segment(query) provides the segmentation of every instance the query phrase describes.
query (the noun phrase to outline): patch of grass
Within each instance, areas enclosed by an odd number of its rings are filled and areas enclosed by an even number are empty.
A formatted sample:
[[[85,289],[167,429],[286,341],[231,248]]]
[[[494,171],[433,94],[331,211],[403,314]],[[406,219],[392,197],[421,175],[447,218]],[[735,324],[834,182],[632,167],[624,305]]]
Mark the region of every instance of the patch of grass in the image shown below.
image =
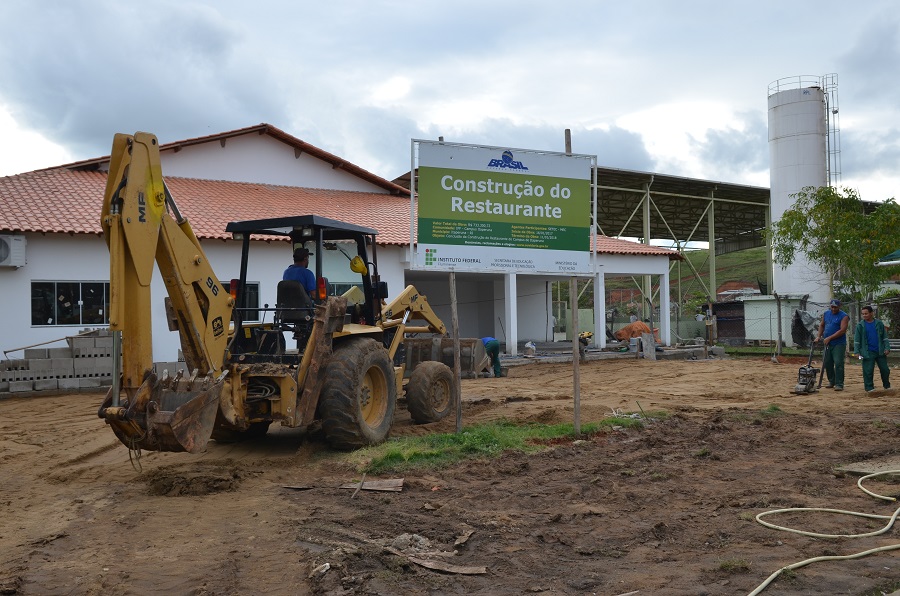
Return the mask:
[[[759,346],[748,346],[725,346],[725,351],[727,355],[737,357],[750,357],[757,358],[761,356],[770,356],[774,353],[776,348],[772,346],[765,347]],[[783,346],[781,356],[786,357],[808,357],[809,349],[799,349]]]
[[[761,425],[765,423],[765,421],[784,414],[780,407],[776,404],[772,404],[760,411],[750,420],[750,424],[755,425]]]
[[[743,521],[755,521],[756,515],[752,512],[748,511],[744,511],[738,514],[738,518]]]
[[[751,420],[751,417],[747,413],[743,412],[727,412],[725,415],[727,419],[737,422],[747,422]]]
[[[727,559],[720,562],[718,566],[719,571],[730,574],[739,573],[748,573],[750,570],[750,564],[746,560],[740,559]]]
[[[783,581],[787,583],[793,583],[797,581],[798,577],[796,572],[792,569],[783,569],[781,573],[777,577],[776,581]]]
[[[376,474],[395,472],[417,468],[438,468],[448,466],[467,459],[496,457],[509,450],[531,453],[545,449],[550,445],[577,439],[572,424],[543,425],[539,424],[515,424],[507,420],[465,427],[461,433],[449,433],[397,438],[382,444],[358,450],[351,455],[351,460],[358,464],[361,472]],[[582,437],[588,437],[611,427],[642,428],[646,419],[621,415],[582,425]]]
[[[776,404],[770,404],[768,407],[760,411],[760,413],[763,417],[774,416],[782,415],[784,413],[782,409]]]
[[[706,458],[710,456],[712,452],[707,448],[705,447],[692,454],[693,457],[698,458]]]

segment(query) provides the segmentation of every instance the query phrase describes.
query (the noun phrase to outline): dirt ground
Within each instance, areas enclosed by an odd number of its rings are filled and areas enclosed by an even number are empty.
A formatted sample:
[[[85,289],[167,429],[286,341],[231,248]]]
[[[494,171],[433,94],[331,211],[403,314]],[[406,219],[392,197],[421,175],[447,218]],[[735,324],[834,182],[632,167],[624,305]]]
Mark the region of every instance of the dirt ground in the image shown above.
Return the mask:
[[[376,594],[380,595],[485,594],[719,595],[749,593],[778,568],[815,556],[854,553],[900,541],[894,532],[863,539],[818,539],[766,528],[754,521],[756,513],[782,507],[822,507],[891,515],[897,504],[871,498],[856,487],[856,477],[835,471],[838,465],[899,452],[900,395],[866,396],[859,366],[848,366],[846,391],[791,395],[799,364],[760,360],[647,361],[627,359],[586,362],[580,366],[582,425],[618,412],[665,411],[670,415],[639,430],[616,429],[577,442],[561,442],[536,455],[512,454],[435,471],[405,474],[402,492],[351,491],[340,487],[361,477],[345,455],[326,450],[319,438],[277,428],[257,441],[233,445],[211,444],[202,455],[143,453],[141,474],[132,469],[128,451],[94,414],[102,396],[85,394],[0,400],[0,594]],[[573,417],[572,364],[534,364],[512,368],[508,378],[465,380],[462,386],[464,424],[503,418],[516,421],[571,422]],[[853,560],[815,563],[786,575],[767,588],[764,594],[880,594],[900,587],[900,561],[895,551]],[[863,532],[882,527],[885,521],[814,514],[777,521],[825,533]],[[454,430],[455,419],[417,428],[401,408],[393,435]],[[420,562],[437,561],[486,573],[464,574],[429,569]],[[871,490],[898,493],[896,485],[875,482]]]

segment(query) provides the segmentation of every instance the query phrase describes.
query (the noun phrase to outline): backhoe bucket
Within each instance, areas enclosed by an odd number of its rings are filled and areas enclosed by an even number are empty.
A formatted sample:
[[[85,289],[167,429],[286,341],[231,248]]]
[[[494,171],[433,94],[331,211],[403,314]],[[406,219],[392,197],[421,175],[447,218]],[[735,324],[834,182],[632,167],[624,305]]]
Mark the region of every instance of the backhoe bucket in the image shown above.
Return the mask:
[[[404,341],[406,356],[406,376],[409,376],[417,365],[425,361],[439,361],[454,369],[454,340],[445,336],[436,336],[432,338],[409,338]],[[479,338],[460,338],[460,358],[461,378],[476,378],[481,371],[490,366],[490,361],[485,351],[483,343]]]
[[[105,419],[121,442],[129,448],[160,451],[196,453],[202,451],[210,439],[216,418],[222,382],[213,384],[206,389],[166,388],[152,373],[145,380],[132,399],[118,407],[112,406],[113,396],[110,392],[97,414]],[[166,384],[176,387],[187,384],[175,382]]]

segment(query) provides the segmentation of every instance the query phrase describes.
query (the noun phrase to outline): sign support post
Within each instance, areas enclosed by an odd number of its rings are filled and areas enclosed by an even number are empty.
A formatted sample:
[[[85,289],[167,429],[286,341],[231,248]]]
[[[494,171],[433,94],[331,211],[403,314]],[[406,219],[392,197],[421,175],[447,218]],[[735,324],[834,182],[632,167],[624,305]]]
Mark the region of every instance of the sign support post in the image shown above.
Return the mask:
[[[449,284],[451,304],[451,323],[453,340],[454,360],[454,376],[455,382],[453,386],[453,399],[456,412],[456,433],[459,434],[462,429],[461,402],[461,375],[460,342],[455,271],[451,270],[449,274]]]

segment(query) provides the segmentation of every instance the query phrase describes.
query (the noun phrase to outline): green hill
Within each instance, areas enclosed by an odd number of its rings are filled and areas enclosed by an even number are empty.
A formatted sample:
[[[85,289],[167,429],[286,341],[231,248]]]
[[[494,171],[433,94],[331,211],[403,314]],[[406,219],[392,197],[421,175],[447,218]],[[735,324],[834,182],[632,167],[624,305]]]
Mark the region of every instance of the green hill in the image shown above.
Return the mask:
[[[764,285],[766,281],[766,247],[756,247],[719,256],[716,259],[716,282],[718,286],[731,281],[743,281],[756,283],[759,279]],[[691,262],[706,284],[709,278],[709,250],[697,250],[685,253],[685,257]],[[693,271],[683,262],[681,268],[682,287],[694,277]],[[677,264],[670,277],[673,284],[677,282]]]
[[[716,283],[719,287],[728,282],[746,282],[747,286],[757,287],[757,282],[766,283],[766,247],[756,247],[719,256],[716,259]],[[692,308],[707,298],[702,285],[696,280],[693,272],[686,262],[681,262],[680,267],[681,290],[687,297],[685,301],[691,303]],[[608,277],[605,281],[608,305],[615,306],[620,301],[614,298],[615,290],[637,290],[641,280],[640,276],[633,277]],[[709,285],[709,273],[708,250],[704,249],[685,252],[685,257],[695,268],[704,284]],[[673,301],[678,290],[679,270],[678,263],[673,263],[670,272],[670,284]],[[581,308],[591,308],[593,303],[593,289],[592,285],[580,294],[579,303]],[[568,302],[568,282],[557,282],[560,284],[554,288],[554,297],[559,297],[566,305]],[[658,279],[654,278],[654,283],[658,283]],[[631,301],[623,297],[624,302]]]
[[[746,282],[746,286],[757,287],[758,280],[766,284],[766,247],[757,247],[718,256],[716,260],[716,286],[720,287],[727,282]],[[697,281],[691,267],[684,261],[680,265],[674,262],[670,270],[670,282],[673,299],[677,293],[679,274],[681,281],[681,291],[686,295],[689,302],[704,301],[706,296],[702,285]],[[694,267],[705,285],[709,286],[709,251],[705,249],[685,252],[685,257]],[[607,292],[620,289],[637,289],[636,282],[629,277],[620,277],[606,279]],[[635,276],[635,280],[640,284],[640,278]],[[616,300],[607,300],[612,304]]]

